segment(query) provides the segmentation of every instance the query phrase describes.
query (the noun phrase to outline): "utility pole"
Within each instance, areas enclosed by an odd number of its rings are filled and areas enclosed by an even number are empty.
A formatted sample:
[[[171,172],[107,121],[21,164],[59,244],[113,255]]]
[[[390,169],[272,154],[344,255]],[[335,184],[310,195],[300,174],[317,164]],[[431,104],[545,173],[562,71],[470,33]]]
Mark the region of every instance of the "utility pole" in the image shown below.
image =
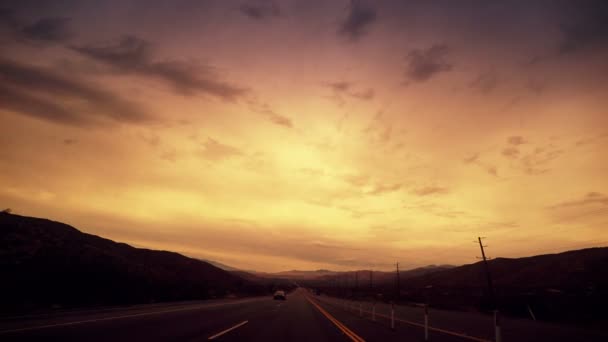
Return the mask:
[[[400,295],[400,279],[399,268],[399,264],[397,261],[396,266],[396,291],[397,299]]]
[[[493,284],[487,260],[484,249],[484,247],[488,247],[482,244],[482,237],[478,237],[478,242],[481,250],[484,266],[486,277],[489,294],[490,300],[494,310],[495,308],[496,310],[496,303],[495,299],[494,294]]]

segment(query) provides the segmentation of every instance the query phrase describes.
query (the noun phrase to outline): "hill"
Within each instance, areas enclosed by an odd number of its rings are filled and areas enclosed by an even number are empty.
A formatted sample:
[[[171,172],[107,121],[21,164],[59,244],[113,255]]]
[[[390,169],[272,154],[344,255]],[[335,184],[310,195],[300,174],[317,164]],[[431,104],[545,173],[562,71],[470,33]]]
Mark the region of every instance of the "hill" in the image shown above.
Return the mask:
[[[199,259],[202,261],[210,264],[216,267],[226,271],[232,272],[236,271],[240,271],[241,270],[234,267],[215,261],[207,259]]]
[[[488,261],[489,269],[496,289],[519,289],[523,290],[542,289],[550,289],[567,292],[589,289],[604,288],[608,287],[608,247],[593,248],[520,258],[499,258]],[[427,274],[409,279],[405,286],[411,288],[419,288],[429,285],[444,288],[485,288],[487,285],[482,261],[472,264],[466,265]]]
[[[232,295],[258,294],[264,291],[263,287],[205,262],[172,252],[135,248],[128,245],[81,232],[75,228],[65,224],[44,219],[0,213],[0,292],[1,312],[15,312],[54,307],[71,307],[144,303],[163,301],[202,299]]]

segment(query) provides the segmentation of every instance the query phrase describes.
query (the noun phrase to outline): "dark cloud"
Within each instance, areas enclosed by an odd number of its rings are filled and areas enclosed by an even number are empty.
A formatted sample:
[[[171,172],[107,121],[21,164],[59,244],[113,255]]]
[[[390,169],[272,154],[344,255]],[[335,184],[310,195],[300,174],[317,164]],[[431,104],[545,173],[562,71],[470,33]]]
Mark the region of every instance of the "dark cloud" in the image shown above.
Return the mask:
[[[482,168],[484,171],[493,176],[498,177],[498,170],[496,166],[489,164],[486,163],[480,160],[480,158],[481,154],[478,152],[470,154],[463,159],[463,163],[468,164],[476,165]]]
[[[589,136],[581,138],[576,141],[574,146],[579,147],[591,144],[594,144],[598,142],[603,139],[608,138],[608,134],[601,134],[599,135]]]
[[[358,91],[356,91],[350,94],[351,96],[361,100],[369,100],[373,99],[375,95],[375,91],[371,88],[367,88],[369,89]]]
[[[477,161],[479,158],[480,154],[478,153],[473,153],[473,154],[466,156],[463,160],[464,163],[467,164],[473,163]]]
[[[171,162],[175,162],[177,159],[177,151],[173,148],[171,148],[161,152],[160,157],[162,159]]]
[[[10,28],[11,29],[15,29],[19,27],[20,26],[20,22],[16,17],[13,10],[8,8],[0,8],[0,27]]]
[[[89,46],[71,47],[83,55],[110,66],[116,70],[125,73],[130,73],[162,80],[173,87],[179,93],[185,95],[191,95],[198,92],[231,101],[244,96],[248,91],[247,89],[224,82],[215,76],[211,67],[199,67],[179,61],[153,61],[152,47],[149,42],[133,36],[125,36],[118,43],[106,46]]]
[[[28,24],[23,20],[15,15],[15,10],[4,8],[0,8],[0,33],[4,34],[7,39],[24,42],[27,41],[42,43],[61,43],[66,41],[72,36],[70,28],[70,23],[71,19],[66,17],[43,17],[34,22]]]
[[[276,113],[273,111],[266,111],[265,113],[270,121],[275,124],[278,125],[290,128],[294,127],[292,122],[289,118]]]
[[[452,70],[452,65],[445,61],[445,57],[449,51],[448,47],[445,45],[435,45],[426,49],[416,49],[412,51],[406,56],[407,64],[405,75],[407,79],[416,82],[423,82],[442,72],[447,72]]]
[[[540,147],[536,147],[530,146],[529,149],[522,149],[521,145],[529,143],[521,136],[512,136],[507,139],[508,145],[501,150],[501,154],[515,162],[511,165],[529,175],[536,175],[545,173],[549,171],[548,165],[555,159],[562,155],[565,152],[552,144]]]
[[[338,29],[339,34],[343,35],[354,41],[358,40],[366,33],[369,27],[377,18],[377,13],[375,9],[363,4],[358,0],[351,0],[348,10],[348,14],[345,19],[341,24],[339,30]]]
[[[516,158],[519,156],[520,152],[518,148],[514,147],[507,147],[502,150],[502,155],[508,158]]]
[[[83,81],[78,80],[71,75],[64,75],[42,68],[24,65],[7,60],[0,60],[0,78],[3,82],[2,93],[3,100],[0,104],[4,108],[28,115],[55,122],[67,124],[84,124],[108,119],[120,122],[144,122],[153,119],[140,106],[115,94]]]
[[[561,156],[565,151],[558,149],[551,145],[550,145],[546,147],[540,147],[536,148],[531,152],[521,157],[521,165],[525,173],[531,175],[536,175],[545,173],[549,171],[548,165],[555,159]]]
[[[30,95],[27,91],[18,90],[0,85],[0,108],[6,110],[17,112],[21,114],[53,122],[74,125],[84,124],[86,120],[75,112],[63,106],[46,99]]]
[[[374,187],[371,191],[367,192],[367,194],[374,195],[378,195],[386,193],[394,192],[399,190],[402,188],[402,184],[378,184],[374,186]]]
[[[449,189],[443,187],[435,186],[426,186],[428,187],[424,187],[413,190],[412,193],[418,196],[425,196],[437,194],[445,194],[449,192]]]
[[[224,144],[214,139],[208,138],[206,142],[203,144],[203,148],[202,155],[206,160],[213,161],[219,161],[243,155],[242,151],[232,146]]]
[[[470,88],[475,89],[479,91],[484,94],[487,94],[491,92],[496,88],[498,84],[498,80],[497,76],[493,73],[485,73],[478,75],[478,77],[471,81],[469,85]]]
[[[273,17],[278,17],[281,13],[279,5],[273,1],[253,1],[244,3],[238,8],[242,13],[248,17],[257,20],[261,20]]]
[[[547,87],[547,83],[543,81],[536,79],[531,78],[526,82],[525,87],[527,89],[537,96],[542,94],[545,90]]]
[[[559,27],[562,34],[562,39],[559,46],[559,53],[564,54],[576,52],[591,47],[598,46],[604,48],[608,47],[608,2],[604,0],[579,0],[581,1],[568,2],[564,9],[565,17]]]
[[[344,103],[343,95],[347,95],[354,98],[361,100],[369,100],[373,99],[375,95],[375,91],[371,88],[363,89],[355,89],[355,84],[351,82],[341,81],[335,82],[329,82],[324,84],[328,87],[334,92],[335,98],[339,103]]]
[[[496,166],[490,165],[485,167],[486,172],[489,174],[497,177],[498,175],[498,171]]]
[[[369,183],[370,179],[370,176],[366,174],[346,174],[348,175],[343,175],[341,178],[346,182],[351,185],[357,187],[361,187]]]
[[[71,33],[69,27],[70,18],[56,17],[44,18],[40,19],[34,23],[25,27],[21,31],[22,35],[28,39],[32,40],[48,42],[63,42],[67,40],[71,37]]]
[[[524,144],[528,143],[527,142],[522,136],[511,136],[507,138],[507,140],[508,144],[518,146]]]
[[[351,88],[352,84],[349,82],[341,81],[337,81],[339,82],[330,82],[326,84],[326,85],[334,91],[337,92],[345,92],[349,90]]]
[[[271,107],[271,106],[266,103],[261,102],[257,99],[253,99],[248,101],[251,110],[265,117],[269,121],[274,124],[288,128],[293,128],[293,123],[290,118],[280,114],[276,113]]]

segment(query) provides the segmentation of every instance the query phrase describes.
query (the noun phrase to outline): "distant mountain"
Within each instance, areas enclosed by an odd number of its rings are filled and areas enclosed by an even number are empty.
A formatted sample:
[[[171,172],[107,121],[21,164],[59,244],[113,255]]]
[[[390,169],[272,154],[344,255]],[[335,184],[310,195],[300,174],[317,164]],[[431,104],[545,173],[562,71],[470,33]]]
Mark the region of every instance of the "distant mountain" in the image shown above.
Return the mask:
[[[93,235],[84,233],[68,225],[44,219],[0,213],[0,311],[13,312],[52,307],[69,307],[141,303],[178,300],[203,299],[228,295],[258,294],[264,291],[263,287],[205,262],[171,252],[135,248],[123,243],[119,243]]]
[[[282,278],[297,279],[313,279],[325,276],[331,275],[335,275],[341,273],[341,272],[332,271],[328,270],[321,269],[319,270],[307,271],[297,270],[285,271],[273,273],[258,273],[259,276],[272,277]]]
[[[306,281],[301,284],[312,286],[321,286],[339,281],[343,281],[346,279],[353,279],[358,278],[362,283],[367,282],[370,276],[370,270],[339,271],[322,270],[310,271],[295,270],[273,273],[257,274],[264,277],[275,277]],[[400,271],[400,279],[406,279],[431,273],[449,269],[455,267],[451,265],[430,265],[413,269]],[[373,271],[373,281],[378,284],[385,283],[393,283],[395,279],[395,271]]]

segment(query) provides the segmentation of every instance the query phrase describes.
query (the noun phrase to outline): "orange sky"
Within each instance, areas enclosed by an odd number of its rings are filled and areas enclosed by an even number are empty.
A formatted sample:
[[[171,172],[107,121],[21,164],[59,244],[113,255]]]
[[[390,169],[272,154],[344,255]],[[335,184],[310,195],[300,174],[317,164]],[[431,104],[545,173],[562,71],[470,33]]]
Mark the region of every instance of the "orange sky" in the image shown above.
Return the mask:
[[[608,23],[608,7],[601,1],[505,4],[497,1],[421,2],[208,1],[56,2],[7,1],[0,11],[0,117],[0,204],[24,215],[46,217],[74,225],[83,231],[144,247],[166,249],[253,270],[389,268],[398,260],[405,268],[437,263],[460,264],[474,262],[479,249],[472,242],[478,235],[487,236],[489,256],[514,257],[608,244],[608,157]]]

